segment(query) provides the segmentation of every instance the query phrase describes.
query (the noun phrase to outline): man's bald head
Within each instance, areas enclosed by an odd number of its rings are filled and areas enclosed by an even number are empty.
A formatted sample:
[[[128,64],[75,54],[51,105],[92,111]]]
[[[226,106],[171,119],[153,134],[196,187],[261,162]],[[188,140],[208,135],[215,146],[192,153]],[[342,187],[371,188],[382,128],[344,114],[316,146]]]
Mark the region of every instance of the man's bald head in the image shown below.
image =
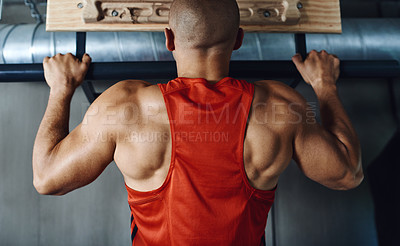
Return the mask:
[[[175,44],[187,49],[208,49],[212,47],[227,48],[232,48],[237,36],[239,28],[240,18],[238,6],[235,0],[175,0],[171,6],[169,20],[169,24],[171,29],[174,34]]]

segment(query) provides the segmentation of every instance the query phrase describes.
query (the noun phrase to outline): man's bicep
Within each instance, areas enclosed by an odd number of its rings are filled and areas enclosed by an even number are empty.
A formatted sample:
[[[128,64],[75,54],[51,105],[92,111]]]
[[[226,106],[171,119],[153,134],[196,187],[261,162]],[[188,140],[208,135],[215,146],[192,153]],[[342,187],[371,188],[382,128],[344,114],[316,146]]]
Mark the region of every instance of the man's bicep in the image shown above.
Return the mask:
[[[343,153],[345,151],[344,146],[340,144],[336,138],[317,123],[311,123],[303,122],[299,128],[294,140],[294,150],[293,159],[295,160],[299,167],[307,177],[321,184],[331,188],[334,188],[339,180],[344,176],[346,172],[345,160]]]
[[[64,194],[73,190],[79,188],[88,184],[95,180],[104,170],[113,159],[115,145],[106,127],[99,127],[98,124],[87,124],[81,123],[65,138],[54,148],[50,156],[50,161],[52,166],[51,171],[51,179],[50,184],[55,194]]]

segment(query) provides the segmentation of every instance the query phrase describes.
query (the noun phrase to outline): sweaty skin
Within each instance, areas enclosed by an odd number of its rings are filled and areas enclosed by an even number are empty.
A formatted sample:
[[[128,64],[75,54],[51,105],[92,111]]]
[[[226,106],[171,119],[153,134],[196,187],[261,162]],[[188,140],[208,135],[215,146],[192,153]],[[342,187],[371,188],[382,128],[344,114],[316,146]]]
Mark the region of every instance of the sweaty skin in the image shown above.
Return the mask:
[[[50,88],[49,102],[35,141],[33,155],[33,165],[34,185],[40,194],[62,195],[88,184],[97,178],[110,162],[114,160],[129,187],[139,191],[151,191],[161,186],[167,175],[171,159],[171,142],[169,122],[163,98],[158,86],[140,80],[129,80],[120,82],[108,89],[91,105],[82,122],[70,133],[68,127],[70,102],[75,90],[82,82],[90,63],[90,57],[86,54],[80,62],[71,54],[63,55],[59,54],[52,58],[45,58],[43,62],[46,80]],[[280,175],[287,167],[291,159],[295,160],[299,167],[307,177],[331,189],[346,190],[358,186],[363,179],[360,144],[352,125],[339,99],[336,84],[339,74],[339,58],[324,52],[311,51],[305,61],[298,55],[293,56],[293,61],[307,83],[311,85],[319,101],[322,124],[317,123],[304,98],[293,89],[278,81],[259,81],[255,83],[255,91],[244,144],[244,165],[250,183],[257,189],[270,190],[276,186]],[[212,1],[176,0],[173,5],[170,14],[170,29],[165,30],[167,49],[173,52],[179,77],[204,78],[212,84],[229,75],[229,61],[233,50],[239,49],[243,39],[243,30],[239,28],[237,2],[229,0]],[[216,35],[208,39],[203,38],[211,33],[225,33],[224,29],[231,33],[233,29],[235,35]],[[185,24],[189,20],[196,20],[188,24],[195,34],[188,36]],[[229,18],[221,18],[219,14],[226,11]],[[187,10],[185,15],[178,15],[182,10]]]

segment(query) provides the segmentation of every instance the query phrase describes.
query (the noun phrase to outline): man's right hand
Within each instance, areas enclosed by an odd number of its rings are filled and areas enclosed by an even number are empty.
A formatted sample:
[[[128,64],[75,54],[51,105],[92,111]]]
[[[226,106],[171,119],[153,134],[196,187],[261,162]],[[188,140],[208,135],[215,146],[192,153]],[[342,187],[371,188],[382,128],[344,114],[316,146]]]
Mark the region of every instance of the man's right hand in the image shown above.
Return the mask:
[[[334,55],[328,54],[324,49],[320,52],[313,50],[308,55],[304,62],[300,54],[297,54],[291,58],[296,66],[306,83],[310,84],[314,89],[319,88],[324,88],[332,86],[330,85],[335,85],[340,73],[340,60]]]

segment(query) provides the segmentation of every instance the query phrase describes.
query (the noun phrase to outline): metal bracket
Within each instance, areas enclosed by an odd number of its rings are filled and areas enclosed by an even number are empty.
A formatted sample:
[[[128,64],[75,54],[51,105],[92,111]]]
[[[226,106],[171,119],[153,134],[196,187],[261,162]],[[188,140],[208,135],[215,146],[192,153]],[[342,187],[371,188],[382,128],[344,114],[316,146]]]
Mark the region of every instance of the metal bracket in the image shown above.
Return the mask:
[[[302,57],[304,61],[306,58],[307,53],[306,40],[306,35],[303,33],[297,33],[294,35],[295,43],[295,47],[296,53],[299,53]],[[296,88],[302,80],[302,76],[298,72],[297,78],[293,80],[294,81],[290,83],[290,85],[292,88]]]
[[[31,15],[36,21],[36,23],[43,23],[43,19],[42,16],[38,10],[37,7],[36,1],[32,0],[24,0],[25,5],[29,7]]]
[[[76,57],[81,60],[86,51],[86,32],[77,32],[76,35]]]
[[[392,115],[397,127],[400,129],[400,118],[398,114],[398,110],[397,105],[396,95],[394,83],[394,79],[392,78],[388,80],[389,99],[390,100]]]
[[[86,51],[86,32],[77,32],[76,35],[76,57],[81,60]],[[87,98],[90,103],[93,103],[94,101],[100,94],[96,93],[94,89],[93,84],[89,81],[84,81],[81,86]]]
[[[300,53],[300,54],[304,60],[305,59],[307,54],[306,39],[306,34],[302,33],[298,33],[294,35],[295,41],[295,43],[296,53]]]
[[[2,14],[3,4],[3,0],[0,0],[0,21],[2,18]]]

